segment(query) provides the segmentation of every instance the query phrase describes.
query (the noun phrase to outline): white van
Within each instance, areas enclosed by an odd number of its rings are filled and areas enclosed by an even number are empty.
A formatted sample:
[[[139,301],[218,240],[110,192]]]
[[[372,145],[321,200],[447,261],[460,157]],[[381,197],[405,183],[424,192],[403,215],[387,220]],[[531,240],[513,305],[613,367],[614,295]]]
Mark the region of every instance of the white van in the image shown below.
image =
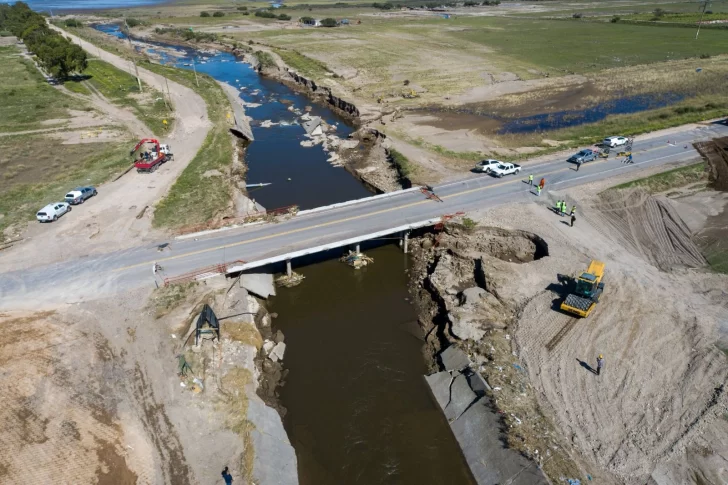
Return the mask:
[[[58,202],[56,203],[49,204],[36,213],[36,217],[39,222],[48,222],[57,220],[58,218],[66,213],[71,211],[71,207],[68,203],[64,202]]]

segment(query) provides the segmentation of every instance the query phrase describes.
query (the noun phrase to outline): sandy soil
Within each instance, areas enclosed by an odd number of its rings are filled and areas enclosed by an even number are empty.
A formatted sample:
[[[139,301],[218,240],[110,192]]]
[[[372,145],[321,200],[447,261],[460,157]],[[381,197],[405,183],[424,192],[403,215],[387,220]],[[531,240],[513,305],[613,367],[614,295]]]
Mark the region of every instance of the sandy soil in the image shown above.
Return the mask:
[[[450,255],[438,265],[430,284],[442,286],[440,293],[459,325],[445,329],[445,338],[469,349],[473,362],[481,362],[491,385],[501,386],[493,396],[507,415],[511,427],[529,429],[537,435],[537,441],[525,431],[514,431],[533,458],[543,463],[544,443],[549,456],[560,457],[558,448],[552,448],[553,436],[541,422],[541,413],[554,423],[558,440],[578,466],[583,479],[588,473],[599,483],[678,485],[688,483],[727,483],[728,401],[723,391],[728,377],[728,360],[718,347],[726,334],[728,276],[707,271],[690,238],[712,216],[721,213],[725,205],[725,194],[705,191],[674,200],[626,191],[605,200],[593,195],[620,181],[616,180],[564,192],[549,192],[546,199],[467,216],[484,226],[534,233],[548,243],[549,256],[531,262],[532,244],[492,244],[492,230],[476,229],[476,235],[442,236],[441,243]],[[592,258],[606,262],[606,290],[596,310],[588,319],[578,320],[557,309],[568,290],[560,281],[585,269]],[[473,262],[482,257],[486,292],[483,309],[458,302],[460,291],[478,282],[473,280]],[[578,207],[578,218],[573,228],[551,210],[552,203],[563,198]],[[601,352],[606,360],[605,372],[598,377],[592,371]],[[538,411],[526,405],[531,388],[539,405]],[[499,343],[511,343],[511,349],[498,355]],[[459,332],[474,340],[460,340],[449,332]],[[533,443],[541,445],[541,455],[534,455]],[[513,372],[511,358],[524,372]]]
[[[153,207],[154,203],[163,197],[182,171],[197,153],[210,128],[206,106],[203,99],[192,90],[169,80],[169,89],[175,109],[174,132],[159,141],[171,144],[175,156],[174,161],[165,164],[153,174],[139,174],[132,170],[117,181],[99,187],[99,196],[73,211],[72,216],[62,218],[55,224],[30,224],[24,236],[26,240],[0,255],[0,270],[6,271],[80,256],[98,251],[105,252],[139,244],[140,240],[160,238],[164,235],[151,229],[151,211],[146,211],[145,216],[138,220],[136,216],[147,206]],[[90,52],[101,53],[101,59],[125,71],[128,62],[117,56],[93,47],[87,42],[64,32],[64,34]],[[134,131],[140,136],[146,133],[131,114],[105,104],[103,100],[95,99],[97,103],[127,122],[127,126],[136,126]],[[163,77],[141,68],[139,72],[143,82],[153,86],[161,92],[167,88]],[[47,243],[51,237],[54,242],[51,246]]]
[[[160,294],[150,297],[149,290],[141,290],[79,305],[61,306],[52,311],[32,313],[8,312],[0,315],[0,324],[5,330],[0,340],[0,383],[4,390],[0,398],[0,415],[5,423],[0,433],[0,445],[4,451],[0,460],[0,483],[141,484],[162,483],[173,484],[218,483],[221,468],[228,465],[239,480],[245,441],[229,430],[229,405],[215,390],[216,369],[229,370],[245,364],[251,370],[256,348],[226,338],[215,346],[215,359],[207,357],[207,369],[194,359],[194,352],[187,357],[192,368],[186,378],[178,378],[178,358],[180,340],[190,321],[189,313],[199,300],[222,288],[204,284],[175,298]],[[253,324],[229,323],[226,330],[241,324],[238,335],[249,335],[254,344],[260,338]],[[192,376],[200,377],[206,390],[200,394],[191,390]],[[225,304],[215,305],[217,312],[227,312]],[[228,295],[228,304],[236,302]]]

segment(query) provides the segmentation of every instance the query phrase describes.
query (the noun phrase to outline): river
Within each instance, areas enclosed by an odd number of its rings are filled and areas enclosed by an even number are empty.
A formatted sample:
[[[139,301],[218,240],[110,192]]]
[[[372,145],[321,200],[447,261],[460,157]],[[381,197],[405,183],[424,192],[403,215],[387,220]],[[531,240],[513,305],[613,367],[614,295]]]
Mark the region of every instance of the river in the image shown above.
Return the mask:
[[[427,371],[422,351],[422,337],[408,290],[408,258],[393,244],[367,251],[376,263],[360,271],[322,255],[310,261],[298,261],[296,270],[307,277],[299,287],[281,290],[271,303],[271,310],[279,314],[274,325],[285,333],[287,345],[285,366],[290,372],[280,392],[282,404],[288,410],[284,423],[297,454],[300,483],[304,485],[350,484],[421,484],[425,483],[472,484],[472,478],[445,418],[430,395],[423,376]],[[179,58],[156,52],[166,62],[187,69],[194,58],[197,70],[240,88],[242,100],[262,105],[247,111],[258,122],[265,119],[289,123],[268,128],[253,123],[254,140],[247,150],[248,183],[273,182],[271,186],[250,195],[269,208],[295,204],[305,208],[372,195],[349,173],[326,162],[327,154],[319,147],[301,148],[304,131],[287,106],[303,109],[311,101],[283,85],[260,77],[251,67],[227,53],[203,54],[190,49],[167,45],[185,53]],[[330,124],[338,123],[337,135],[345,137],[353,128],[328,108],[313,105],[313,114],[323,117]],[[113,35],[122,36],[117,26],[106,25],[96,27]]]
[[[240,90],[240,97],[251,106],[246,107],[246,115],[253,118],[251,126],[255,140],[247,149],[245,157],[248,167],[246,179],[248,184],[271,183],[266,187],[250,189],[249,195],[269,210],[297,204],[301,210],[362,198],[372,195],[363,184],[343,168],[331,165],[327,160],[330,155],[319,145],[312,147],[302,147],[299,142],[306,140],[305,131],[298,121],[299,117],[290,111],[289,107],[302,111],[310,105],[312,116],[319,116],[329,124],[337,127],[335,134],[341,138],[346,138],[354,129],[350,122],[326,107],[314,103],[304,95],[295,92],[279,82],[261,77],[253,68],[230,53],[203,54],[192,49],[163,43],[144,41],[148,44],[172,48],[179,52],[181,56],[171,56],[160,50],[148,49],[150,53],[161,57],[161,62],[191,71],[193,61],[197,71],[234,86]],[[95,26],[98,30],[117,37],[124,38],[118,24],[100,24]],[[266,119],[278,124],[265,129],[259,124]]]
[[[358,271],[334,259],[296,269],[307,278],[298,287],[281,290],[272,302],[272,310],[280,314],[273,324],[284,333],[287,344],[285,363],[290,372],[280,393],[282,403],[288,410],[284,423],[299,460],[299,481],[303,485],[366,484],[405,484],[446,483],[454,485],[471,483],[470,473],[444,417],[430,396],[423,377],[427,370],[422,355],[422,337],[417,321],[417,313],[407,289],[409,260],[394,244],[366,251],[376,262]]]

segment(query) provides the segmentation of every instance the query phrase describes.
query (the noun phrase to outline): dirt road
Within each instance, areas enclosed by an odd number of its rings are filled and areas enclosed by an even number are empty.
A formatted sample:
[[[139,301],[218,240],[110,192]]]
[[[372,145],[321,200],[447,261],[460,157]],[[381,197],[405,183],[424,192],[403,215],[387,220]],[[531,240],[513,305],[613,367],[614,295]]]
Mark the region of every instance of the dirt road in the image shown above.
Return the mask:
[[[165,195],[173,183],[199,150],[211,126],[204,100],[191,89],[171,81],[165,82],[165,78],[139,67],[139,73],[143,83],[150,85],[163,93],[168,85],[175,112],[174,131],[159,141],[171,145],[175,156],[174,161],[165,164],[153,174],[139,174],[132,170],[117,181],[106,184],[98,188],[99,195],[81,206],[76,206],[74,211],[53,224],[31,224],[25,234],[26,240],[0,255],[0,269],[4,271],[81,256],[102,250],[106,251],[138,245],[139,241],[163,238],[163,234],[151,228],[151,210],[147,210],[141,218],[136,217],[146,206],[150,208]],[[64,32],[66,36],[92,54],[124,71],[129,69],[128,62],[120,57],[102,50],[75,36]],[[58,194],[59,201],[64,194]]]

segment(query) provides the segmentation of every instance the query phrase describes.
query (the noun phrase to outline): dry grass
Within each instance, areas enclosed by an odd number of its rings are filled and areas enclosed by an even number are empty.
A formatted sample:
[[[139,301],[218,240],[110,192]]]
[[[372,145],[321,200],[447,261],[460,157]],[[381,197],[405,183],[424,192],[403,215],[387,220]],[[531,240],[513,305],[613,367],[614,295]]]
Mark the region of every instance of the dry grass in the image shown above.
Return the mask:
[[[196,282],[177,284],[160,287],[154,290],[150,299],[150,305],[154,315],[158,319],[168,314],[185,301],[194,293],[197,286]]]
[[[218,408],[224,413],[227,427],[243,438],[244,450],[241,463],[241,468],[244,479],[243,483],[252,483],[255,452],[252,441],[251,432],[254,428],[253,424],[247,419],[248,399],[246,395],[246,387],[253,382],[252,373],[247,369],[236,367],[231,369],[221,378],[220,387],[226,398],[219,401]]]
[[[254,325],[243,322],[236,322],[224,321],[222,324],[222,335],[228,337],[232,340],[254,347],[259,350],[262,347],[263,341],[261,334]]]

